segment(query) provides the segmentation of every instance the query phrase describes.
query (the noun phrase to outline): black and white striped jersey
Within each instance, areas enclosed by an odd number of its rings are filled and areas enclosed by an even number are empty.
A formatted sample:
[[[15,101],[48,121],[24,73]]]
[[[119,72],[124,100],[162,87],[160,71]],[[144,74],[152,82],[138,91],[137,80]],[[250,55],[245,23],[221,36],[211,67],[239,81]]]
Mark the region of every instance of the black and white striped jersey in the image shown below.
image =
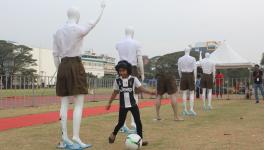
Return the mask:
[[[131,76],[127,77],[129,78],[125,78],[117,77],[119,78],[115,79],[113,89],[119,91],[120,101],[120,107],[127,108],[129,108],[137,105],[138,98],[139,97],[135,96],[135,88],[137,88],[141,86],[141,84],[137,77]]]

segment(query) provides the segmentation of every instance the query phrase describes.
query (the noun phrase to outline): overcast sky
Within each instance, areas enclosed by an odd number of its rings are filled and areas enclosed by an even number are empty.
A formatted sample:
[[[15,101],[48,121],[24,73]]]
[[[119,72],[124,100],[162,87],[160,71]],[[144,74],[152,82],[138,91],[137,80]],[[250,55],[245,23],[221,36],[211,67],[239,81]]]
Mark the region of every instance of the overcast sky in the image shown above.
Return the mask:
[[[181,50],[189,44],[202,41],[215,40],[219,41],[226,40],[232,48],[239,52],[243,56],[248,59],[255,62],[259,62],[261,53],[264,52],[264,8],[264,0],[108,0],[104,15],[101,21],[96,27],[85,39],[83,49],[93,49],[100,54],[104,53],[112,56],[116,56],[115,43],[119,40],[124,37],[124,28],[128,25],[133,25],[135,29],[135,39],[141,42],[143,49],[143,54],[147,55],[151,57]],[[91,20],[95,20],[99,14],[100,4],[100,0],[0,0],[0,39],[5,40],[11,40],[34,47],[38,47],[51,49],[52,45],[52,35],[60,25],[62,25],[67,20],[66,13],[67,9],[71,6],[79,7],[81,14],[80,24],[85,24]]]

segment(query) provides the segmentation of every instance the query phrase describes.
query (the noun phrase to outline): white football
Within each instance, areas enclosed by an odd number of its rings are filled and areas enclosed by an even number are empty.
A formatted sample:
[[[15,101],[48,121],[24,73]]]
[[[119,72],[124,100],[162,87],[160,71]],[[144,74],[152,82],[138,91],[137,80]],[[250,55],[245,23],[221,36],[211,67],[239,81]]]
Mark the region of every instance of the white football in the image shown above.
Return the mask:
[[[125,144],[127,150],[136,150],[140,149],[142,145],[142,141],[141,137],[137,134],[129,134],[126,139]]]

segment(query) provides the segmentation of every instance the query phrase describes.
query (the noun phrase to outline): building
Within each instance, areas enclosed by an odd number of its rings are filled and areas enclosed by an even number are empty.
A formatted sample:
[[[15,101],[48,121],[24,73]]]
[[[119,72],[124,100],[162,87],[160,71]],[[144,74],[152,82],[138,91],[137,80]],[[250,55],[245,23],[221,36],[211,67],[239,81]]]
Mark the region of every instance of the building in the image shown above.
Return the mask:
[[[91,51],[86,51],[82,56],[82,60],[86,73],[90,73],[100,78],[106,75],[114,75],[116,74],[115,67],[115,58],[107,56],[108,55],[98,55],[95,53]]]
[[[87,51],[81,56],[82,60],[85,70],[86,73],[90,73],[100,78],[104,76],[105,75],[115,75],[115,68],[114,70],[115,64],[115,58],[107,56],[108,55],[97,55],[91,51]],[[33,59],[37,59],[36,64],[38,65],[31,67],[37,70],[37,74],[40,76],[46,76],[53,77],[55,76],[57,71],[55,66],[54,63],[53,57],[52,50],[39,48],[31,48],[34,50],[32,51]]]
[[[192,45],[192,50],[196,51],[200,51],[204,53],[207,52],[212,52],[216,50],[217,48],[221,43],[220,41],[208,41],[206,42],[198,42]]]

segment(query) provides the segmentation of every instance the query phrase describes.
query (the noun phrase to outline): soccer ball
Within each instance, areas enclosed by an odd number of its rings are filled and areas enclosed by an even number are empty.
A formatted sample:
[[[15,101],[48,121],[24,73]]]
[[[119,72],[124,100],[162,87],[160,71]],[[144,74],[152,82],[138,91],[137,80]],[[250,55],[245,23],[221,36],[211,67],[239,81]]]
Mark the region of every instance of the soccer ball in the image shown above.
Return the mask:
[[[142,140],[140,136],[136,134],[131,134],[129,135],[128,135],[126,139],[125,144],[127,150],[137,150],[141,148],[142,144]]]

